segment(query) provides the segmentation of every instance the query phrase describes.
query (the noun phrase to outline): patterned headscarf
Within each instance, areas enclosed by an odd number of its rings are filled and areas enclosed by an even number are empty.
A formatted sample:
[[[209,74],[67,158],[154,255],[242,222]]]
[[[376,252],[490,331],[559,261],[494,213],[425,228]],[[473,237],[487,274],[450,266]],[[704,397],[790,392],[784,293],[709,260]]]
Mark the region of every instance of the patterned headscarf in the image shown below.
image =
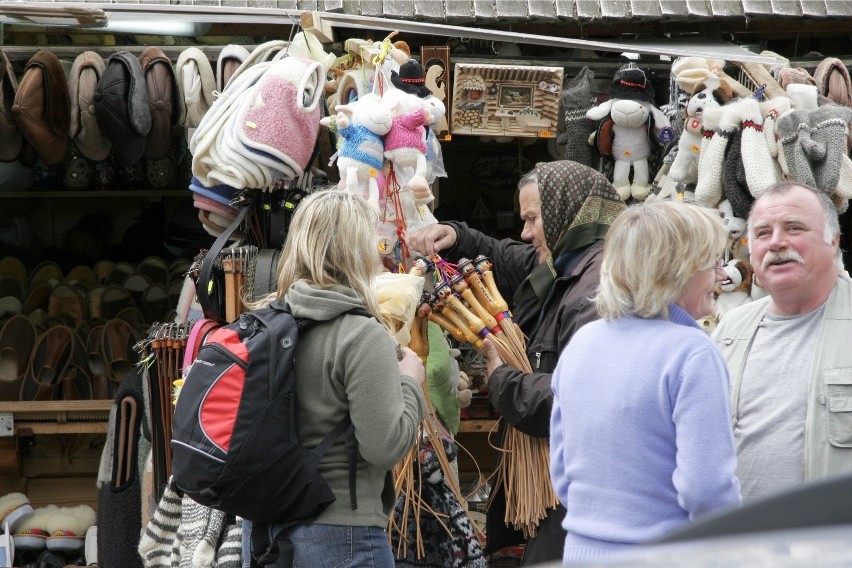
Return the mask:
[[[545,241],[554,258],[602,239],[617,215],[625,209],[624,203],[605,176],[592,168],[576,162],[564,160],[536,165],[544,229]]]
[[[605,176],[592,168],[576,162],[565,160],[536,165],[541,206],[541,212],[546,244],[553,255],[536,267],[519,287],[513,297],[514,308],[525,313],[531,312],[531,306],[540,306],[544,301],[558,275],[554,266],[554,259],[603,239],[613,221],[626,207],[619,196]]]

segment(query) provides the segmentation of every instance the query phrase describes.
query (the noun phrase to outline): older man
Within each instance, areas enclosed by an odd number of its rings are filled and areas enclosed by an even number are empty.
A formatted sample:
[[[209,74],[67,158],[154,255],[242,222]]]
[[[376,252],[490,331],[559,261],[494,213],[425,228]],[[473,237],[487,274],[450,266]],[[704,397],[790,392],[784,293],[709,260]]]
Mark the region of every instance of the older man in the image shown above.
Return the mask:
[[[713,334],[731,370],[733,428],[737,446],[738,472],[744,501],[789,488],[795,484],[852,471],[852,281],[843,269],[839,244],[840,233],[836,208],[826,195],[799,183],[782,181],[772,186],[754,203],[748,222],[749,243],[755,276],[769,295],[726,314]]]

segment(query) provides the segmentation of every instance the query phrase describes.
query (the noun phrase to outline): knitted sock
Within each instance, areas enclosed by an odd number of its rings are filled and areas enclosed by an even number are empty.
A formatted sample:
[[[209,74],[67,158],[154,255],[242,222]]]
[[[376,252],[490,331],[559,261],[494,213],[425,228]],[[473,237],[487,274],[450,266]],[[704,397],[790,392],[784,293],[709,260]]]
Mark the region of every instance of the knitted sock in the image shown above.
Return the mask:
[[[840,178],[836,190],[836,195],[838,195],[842,198],[848,199],[852,198],[852,162],[848,155],[844,155],[841,160],[840,167]]]
[[[778,118],[790,110],[790,100],[785,97],[777,97],[775,98],[759,103],[760,111],[763,118],[763,132],[767,148],[770,156],[773,160],[775,165],[777,178],[781,179],[782,175],[787,173],[783,152],[780,147],[777,132]]]
[[[242,519],[237,518],[235,523],[230,524],[226,526],[221,539],[218,545],[216,556],[216,568],[241,568],[242,564]]]
[[[752,98],[741,100],[741,130],[742,142],[741,146],[742,156],[741,164],[744,166],[747,188],[755,198],[763,194],[768,187],[778,181],[777,170],[768,149],[763,131],[763,120],[758,102]]]
[[[735,131],[732,135],[726,148],[723,173],[723,185],[724,193],[730,204],[734,215],[741,218],[747,218],[750,207],[754,200],[747,184],[744,163],[745,159],[742,155],[744,144],[743,137],[745,132]]]
[[[181,498],[174,487],[174,480],[170,479],[165,488],[163,496],[159,502],[152,518],[139,542],[138,551],[144,562],[145,568],[171,568],[171,555],[181,517]]]
[[[593,147],[587,143],[588,136],[595,130],[595,122],[585,117],[585,113],[595,105],[594,90],[594,73],[587,67],[583,67],[575,77],[566,81],[561,97],[561,101],[564,125],[557,137],[557,143],[564,149],[563,158],[574,161],[593,167],[595,159]]]
[[[179,532],[184,536],[181,544],[179,568],[211,568],[215,559],[215,547],[224,526],[225,513],[201,505],[184,495],[181,506],[182,511]]]
[[[840,167],[842,158],[846,155],[846,148],[848,125],[852,119],[852,109],[836,105],[825,105],[810,113],[809,118],[811,139],[814,143],[816,156],[811,155],[812,169],[817,188],[829,195],[833,194],[837,188],[840,177]]]
[[[816,185],[809,160],[801,141],[806,139],[806,144],[810,142],[810,133],[808,121],[808,111],[793,110],[778,118],[778,130],[781,135],[781,144],[790,177],[795,181],[815,187]]]
[[[699,156],[699,174],[695,190],[695,196],[696,200],[708,206],[715,207],[722,198],[722,169],[727,145],[735,126],[738,128],[739,122],[730,120],[730,111],[726,110],[728,105],[704,111],[703,122],[703,131],[704,138]],[[728,129],[723,128],[722,121],[727,113],[729,115],[726,123]]]

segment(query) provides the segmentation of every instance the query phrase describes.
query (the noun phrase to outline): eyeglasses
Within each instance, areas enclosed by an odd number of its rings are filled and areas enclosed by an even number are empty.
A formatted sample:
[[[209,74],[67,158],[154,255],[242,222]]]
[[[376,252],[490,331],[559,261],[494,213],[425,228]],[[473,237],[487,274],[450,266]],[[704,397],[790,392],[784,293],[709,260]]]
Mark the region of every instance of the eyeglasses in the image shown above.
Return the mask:
[[[726,264],[724,259],[720,257],[715,260],[714,266],[709,267],[701,270],[705,271],[716,270],[720,270],[724,269],[725,265]]]

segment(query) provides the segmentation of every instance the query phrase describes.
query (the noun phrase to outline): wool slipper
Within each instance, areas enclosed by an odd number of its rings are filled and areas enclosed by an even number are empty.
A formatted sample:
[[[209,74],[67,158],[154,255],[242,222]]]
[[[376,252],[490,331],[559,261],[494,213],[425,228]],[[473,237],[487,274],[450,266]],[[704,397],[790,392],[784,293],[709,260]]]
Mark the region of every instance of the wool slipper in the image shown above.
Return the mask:
[[[75,507],[62,507],[48,518],[46,527],[50,535],[46,540],[46,546],[48,550],[53,551],[73,552],[82,551],[85,545],[85,535],[89,528],[96,524],[96,513],[89,505],[80,505]]]
[[[0,401],[15,401],[19,399],[21,384],[25,377],[30,356],[34,346],[37,335],[36,328],[30,319],[26,316],[18,314],[8,319],[0,330]],[[0,506],[0,515],[3,510]]]
[[[55,388],[66,371],[72,357],[74,344],[77,340],[73,329],[62,324],[48,329],[37,337],[30,359],[27,377],[21,382],[20,401],[38,401],[55,399],[58,393],[54,392]]]
[[[136,303],[128,290],[118,285],[108,285],[101,296],[101,317],[108,320],[114,319],[119,312],[128,307],[137,307]]]
[[[10,530],[14,530],[16,526],[21,520],[25,516],[32,513],[33,509],[29,502],[27,496],[21,493],[13,492],[0,497],[0,527],[7,523]]]
[[[14,532],[13,537],[15,548],[20,551],[43,550],[46,544],[46,539],[49,535],[47,528],[47,521],[59,508],[55,505],[47,505],[44,507],[40,507],[33,510],[28,514],[20,519]]]
[[[57,283],[63,279],[63,274],[61,269],[57,263],[52,261],[45,261],[38,264],[32,271],[29,278],[30,286],[32,286],[40,282],[50,282]]]
[[[115,265],[113,261],[105,259],[97,260],[92,269],[97,283],[101,285],[106,284],[107,280]]]

